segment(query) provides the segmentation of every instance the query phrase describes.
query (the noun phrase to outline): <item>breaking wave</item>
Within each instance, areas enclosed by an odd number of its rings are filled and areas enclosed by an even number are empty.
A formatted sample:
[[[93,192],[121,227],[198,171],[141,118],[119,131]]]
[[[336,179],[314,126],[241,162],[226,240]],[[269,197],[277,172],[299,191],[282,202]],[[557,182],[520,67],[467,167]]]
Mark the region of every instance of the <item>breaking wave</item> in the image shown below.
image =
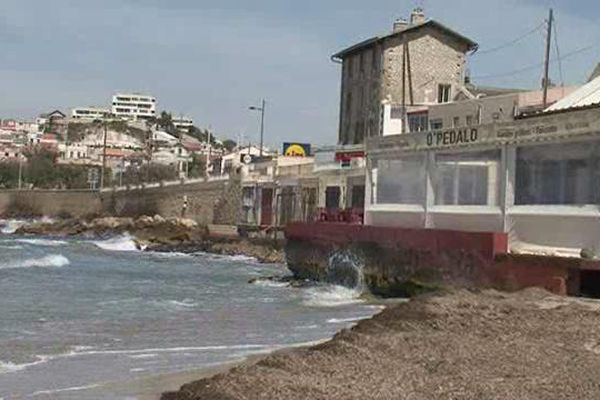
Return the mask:
[[[69,259],[62,255],[58,254],[48,255],[40,258],[30,259],[19,261],[14,260],[0,265],[0,269],[33,268],[31,267],[46,268],[57,268],[69,265],[70,263]]]
[[[17,239],[14,241],[21,243],[44,247],[55,247],[62,246],[67,244],[67,242],[59,240],[41,239]]]
[[[311,288],[305,290],[303,304],[312,307],[337,307],[365,302],[361,298],[362,292],[361,290],[353,289],[342,286],[330,285]]]
[[[11,234],[15,233],[17,229],[26,224],[26,221],[20,220],[0,220],[0,233],[5,234]]]
[[[21,371],[26,369],[30,367],[45,363],[52,358],[48,356],[37,356],[37,360],[29,363],[17,364],[10,362],[4,362],[0,361],[0,374],[13,373]]]
[[[140,247],[130,235],[124,235],[101,241],[94,241],[93,243],[98,247],[104,250],[110,251],[125,252],[131,252],[143,250]]]

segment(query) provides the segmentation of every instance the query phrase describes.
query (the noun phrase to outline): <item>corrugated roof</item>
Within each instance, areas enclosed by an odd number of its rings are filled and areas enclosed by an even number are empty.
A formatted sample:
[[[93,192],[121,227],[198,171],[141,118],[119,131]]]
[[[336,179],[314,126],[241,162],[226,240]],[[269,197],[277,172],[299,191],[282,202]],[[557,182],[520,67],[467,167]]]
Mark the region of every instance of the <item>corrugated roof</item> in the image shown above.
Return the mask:
[[[586,107],[600,104],[600,76],[576,90],[572,93],[554,104],[545,110],[545,112],[552,112],[576,108]]]
[[[402,31],[394,32],[381,36],[376,36],[349,47],[333,55],[332,58],[340,59],[350,54],[391,37],[404,35],[404,34],[416,31],[429,26],[441,31],[447,35],[452,36],[466,44],[469,50],[474,50],[478,48],[478,44],[470,39],[462,35],[440,23],[434,20],[428,20],[426,22],[410,26]]]

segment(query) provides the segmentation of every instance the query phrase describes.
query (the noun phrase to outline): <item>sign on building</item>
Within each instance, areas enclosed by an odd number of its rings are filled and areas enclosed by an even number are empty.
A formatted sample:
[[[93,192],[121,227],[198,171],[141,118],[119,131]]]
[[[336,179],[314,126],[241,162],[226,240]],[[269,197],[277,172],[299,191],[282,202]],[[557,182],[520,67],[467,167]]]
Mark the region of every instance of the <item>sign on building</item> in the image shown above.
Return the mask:
[[[303,143],[283,143],[283,156],[302,157],[306,157],[311,155],[311,145]]]

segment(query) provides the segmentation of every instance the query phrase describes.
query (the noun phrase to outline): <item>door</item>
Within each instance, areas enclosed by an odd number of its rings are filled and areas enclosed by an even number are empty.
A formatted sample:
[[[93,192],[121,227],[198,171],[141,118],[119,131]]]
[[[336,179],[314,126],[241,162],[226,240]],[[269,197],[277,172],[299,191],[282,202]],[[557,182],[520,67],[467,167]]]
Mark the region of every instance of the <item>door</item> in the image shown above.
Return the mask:
[[[326,188],[326,203],[325,205],[327,209],[339,209],[340,205],[341,190],[340,187],[336,186],[330,186]]]
[[[261,214],[260,225],[265,226],[272,226],[273,202],[273,189],[267,188],[263,188],[261,192],[262,193],[261,198]]]

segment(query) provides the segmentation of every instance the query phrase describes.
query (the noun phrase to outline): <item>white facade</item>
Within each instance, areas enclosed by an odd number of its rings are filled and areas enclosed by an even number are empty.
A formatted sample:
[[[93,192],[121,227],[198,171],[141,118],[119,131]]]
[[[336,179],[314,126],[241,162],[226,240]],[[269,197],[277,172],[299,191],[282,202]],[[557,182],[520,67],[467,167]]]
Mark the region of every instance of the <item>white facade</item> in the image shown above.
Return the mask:
[[[190,128],[193,127],[194,122],[193,119],[186,117],[182,117],[178,118],[173,118],[172,122],[175,127],[179,130],[185,131],[189,131]]]
[[[113,96],[112,105],[112,112],[115,116],[130,120],[147,119],[156,117],[156,98],[151,96],[136,94],[117,94]]]
[[[600,213],[597,205],[600,198],[598,166],[600,158],[599,109],[550,114],[508,122],[453,129],[385,136],[371,139],[367,142],[368,168],[365,198],[365,223],[369,225],[476,232],[503,232],[508,234],[510,252],[578,257],[583,249],[600,250]]]
[[[94,120],[103,119],[107,118],[110,114],[110,110],[104,108],[96,107],[78,107],[73,109],[71,114],[71,118],[75,120]]]

